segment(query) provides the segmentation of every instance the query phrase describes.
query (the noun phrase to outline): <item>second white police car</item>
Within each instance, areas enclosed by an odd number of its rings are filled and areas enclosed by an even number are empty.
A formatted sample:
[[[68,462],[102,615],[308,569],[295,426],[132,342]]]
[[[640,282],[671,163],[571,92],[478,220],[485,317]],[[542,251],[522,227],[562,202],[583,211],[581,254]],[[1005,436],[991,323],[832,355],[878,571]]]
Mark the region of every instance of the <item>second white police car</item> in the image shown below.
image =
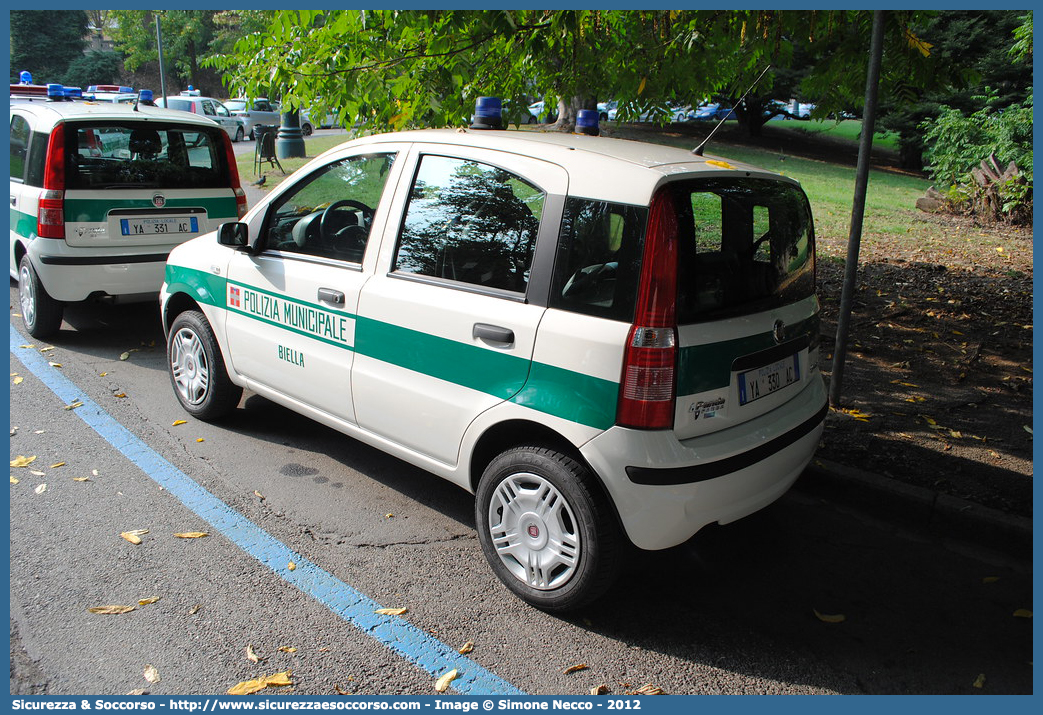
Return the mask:
[[[244,217],[171,252],[161,296],[171,380],[183,408],[200,419],[217,419],[238,407],[243,387],[434,473],[477,495],[475,518],[482,549],[497,576],[520,598],[547,610],[573,609],[603,594],[618,573],[628,543],[653,551],[682,543],[707,524],[731,522],[766,506],[784,493],[810,461],[822,431],[827,401],[818,365],[819,321],[812,214],[798,182],[763,170],[674,148],[593,136],[494,130],[500,120],[480,107],[472,129],[394,132],[353,140],[318,157],[283,183]]]

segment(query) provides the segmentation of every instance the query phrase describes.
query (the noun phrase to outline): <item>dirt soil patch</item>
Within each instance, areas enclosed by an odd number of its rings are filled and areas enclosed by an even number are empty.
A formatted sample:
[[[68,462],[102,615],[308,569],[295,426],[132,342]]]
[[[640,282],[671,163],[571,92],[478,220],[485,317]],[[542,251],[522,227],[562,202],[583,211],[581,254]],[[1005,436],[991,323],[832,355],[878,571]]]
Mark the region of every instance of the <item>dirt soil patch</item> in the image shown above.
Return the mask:
[[[909,207],[909,232],[903,235],[874,233],[871,222],[864,227],[839,408],[830,412],[818,456],[1021,516],[1032,516],[1032,449],[1033,245],[1031,228],[980,225],[967,218],[926,214]],[[819,236],[817,277],[822,308],[820,363],[827,382],[831,379],[837,320],[847,252],[847,236]],[[713,141],[773,147],[784,141],[787,153],[855,166],[858,149],[853,143],[787,134],[782,138],[768,125],[763,138],[746,139],[738,128],[730,125]],[[894,152],[874,151],[873,168],[901,172]],[[672,125],[669,131],[693,136],[693,147],[709,129],[702,125]]]

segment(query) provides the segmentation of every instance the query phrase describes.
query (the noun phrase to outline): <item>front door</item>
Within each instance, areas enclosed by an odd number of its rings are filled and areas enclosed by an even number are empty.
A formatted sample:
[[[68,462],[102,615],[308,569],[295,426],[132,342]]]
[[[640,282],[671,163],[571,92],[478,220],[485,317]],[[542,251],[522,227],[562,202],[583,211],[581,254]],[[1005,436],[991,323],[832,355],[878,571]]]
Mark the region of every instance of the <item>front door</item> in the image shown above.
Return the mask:
[[[234,369],[254,384],[349,423],[354,423],[350,376],[355,352],[356,312],[359,293],[366,280],[363,263],[368,247],[379,244],[381,199],[396,156],[394,150],[342,158],[312,172],[272,203],[261,227],[264,249],[257,253],[237,252],[228,266],[226,333]]]

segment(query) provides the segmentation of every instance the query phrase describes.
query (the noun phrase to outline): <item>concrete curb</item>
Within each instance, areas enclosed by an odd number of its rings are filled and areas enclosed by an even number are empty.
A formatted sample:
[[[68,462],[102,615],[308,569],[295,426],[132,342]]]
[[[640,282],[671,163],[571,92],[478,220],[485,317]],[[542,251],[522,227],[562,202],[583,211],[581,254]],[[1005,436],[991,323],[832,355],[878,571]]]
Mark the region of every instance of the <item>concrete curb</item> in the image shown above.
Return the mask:
[[[871,512],[888,520],[926,529],[937,534],[991,547],[1018,557],[1032,557],[1032,519],[1010,514],[962,499],[833,462],[815,458],[795,485],[795,489]]]

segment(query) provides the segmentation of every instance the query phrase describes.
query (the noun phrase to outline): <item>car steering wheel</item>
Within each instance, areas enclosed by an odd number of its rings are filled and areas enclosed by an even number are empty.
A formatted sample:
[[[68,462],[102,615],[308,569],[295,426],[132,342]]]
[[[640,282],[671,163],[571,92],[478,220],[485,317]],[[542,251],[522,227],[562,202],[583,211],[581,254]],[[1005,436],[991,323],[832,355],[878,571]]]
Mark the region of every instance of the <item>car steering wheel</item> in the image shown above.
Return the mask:
[[[325,236],[336,235],[350,225],[342,222],[338,225],[337,219],[332,218],[338,210],[348,207],[361,211],[363,215],[363,226],[367,233],[374,214],[374,209],[358,201],[350,199],[345,199],[332,202],[323,212],[319,224],[320,235]]]

